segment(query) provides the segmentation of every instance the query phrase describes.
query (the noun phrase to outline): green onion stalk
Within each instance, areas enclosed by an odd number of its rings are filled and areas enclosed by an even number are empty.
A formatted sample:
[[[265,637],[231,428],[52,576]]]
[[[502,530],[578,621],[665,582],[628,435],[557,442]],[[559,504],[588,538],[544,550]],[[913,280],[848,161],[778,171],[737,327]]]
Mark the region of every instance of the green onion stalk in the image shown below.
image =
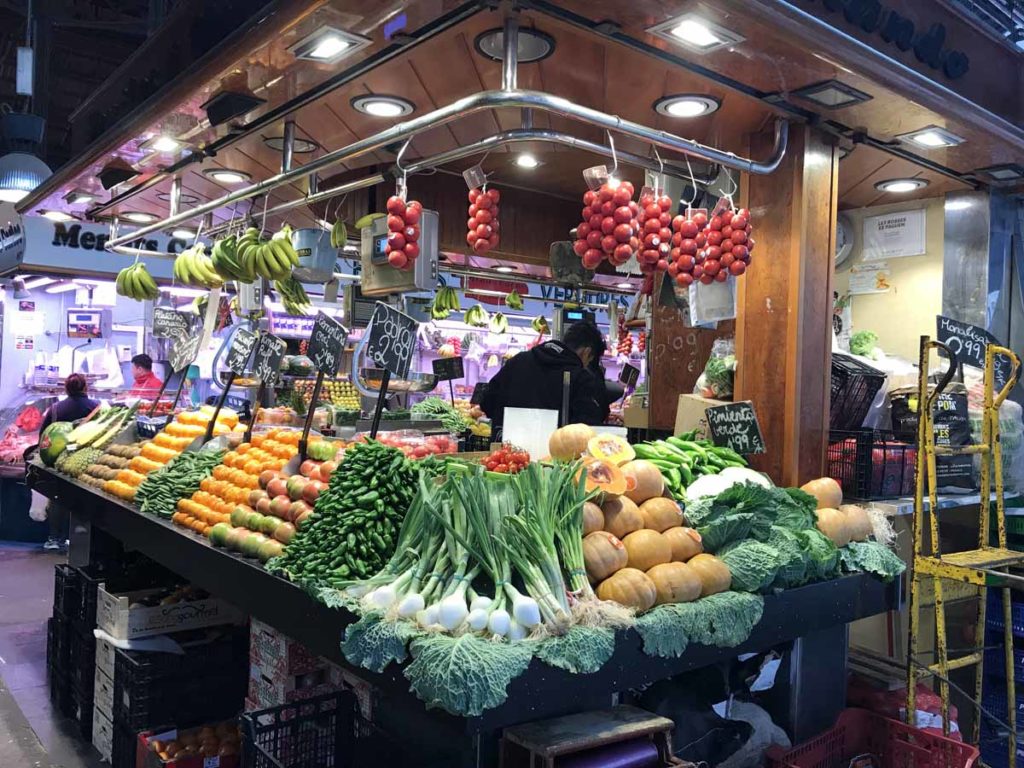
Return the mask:
[[[562,484],[561,513],[557,518],[556,537],[561,553],[562,564],[573,596],[580,600],[597,599],[587,577],[582,545],[583,517],[584,504],[595,494],[586,492],[586,471],[580,472],[577,480],[572,479],[576,474],[575,466],[568,474],[569,481]]]

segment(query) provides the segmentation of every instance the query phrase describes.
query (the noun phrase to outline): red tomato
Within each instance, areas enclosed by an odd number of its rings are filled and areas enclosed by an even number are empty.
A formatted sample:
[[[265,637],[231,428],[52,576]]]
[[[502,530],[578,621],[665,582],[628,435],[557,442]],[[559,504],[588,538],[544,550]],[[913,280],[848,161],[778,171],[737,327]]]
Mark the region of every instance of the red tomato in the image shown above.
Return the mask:
[[[656,249],[661,242],[660,238],[657,234],[649,233],[644,235],[642,242],[645,249]]]
[[[489,238],[493,232],[492,227],[488,224],[479,224],[476,228],[476,233],[478,237],[483,238]]]
[[[734,245],[741,245],[746,243],[748,239],[747,231],[743,230],[733,230],[730,238]]]
[[[679,247],[680,253],[690,255],[695,255],[698,249],[696,242],[692,239],[683,239]]]
[[[662,227],[670,228],[671,226],[672,218],[671,214],[663,210],[658,218],[660,222]]]
[[[406,243],[406,239],[402,232],[389,232],[387,239],[387,243],[393,251],[401,251],[404,247]]]
[[[421,217],[422,209],[421,205],[417,201],[413,201],[406,210],[404,214],[404,220],[407,225],[417,225]]]
[[[624,263],[626,261],[631,257],[633,252],[627,243],[621,243],[616,246],[613,253],[616,259]]]
[[[596,200],[597,196],[595,192],[591,190],[587,190],[583,196],[583,201],[586,206],[590,206]]]
[[[654,202],[652,202],[644,207],[644,213],[646,218],[651,219],[658,219],[662,211],[660,207]]]
[[[733,228],[727,224],[722,227],[722,234],[725,239],[730,239],[733,232]]]
[[[688,286],[692,284],[694,280],[694,275],[690,273],[686,272],[679,272],[675,277],[676,283],[681,286]]]
[[[727,209],[720,214],[724,225],[730,224],[735,212],[731,210]]]
[[[598,228],[597,230],[591,229],[586,239],[589,248],[600,248],[602,236],[600,229]]]
[[[582,257],[586,251],[588,246],[585,239],[576,239],[573,245],[573,249],[577,256]]]
[[[592,230],[596,230],[600,231],[602,222],[604,217],[600,213],[596,213],[591,216],[588,222]]]
[[[420,248],[417,242],[407,242],[404,248],[404,252],[408,260],[415,260],[420,254]]]
[[[588,221],[594,215],[596,211],[591,206],[587,206],[582,209],[581,215],[582,221]]]
[[[681,271],[692,271],[696,263],[695,256],[687,254],[681,254],[677,261],[678,266]]]
[[[722,252],[730,252],[734,245],[732,241],[728,239],[722,241],[720,247]]]
[[[492,188],[492,189],[487,190],[487,194],[495,205],[500,202],[500,191],[497,189]]]
[[[720,262],[717,260],[708,259],[703,266],[704,274],[712,276],[712,277],[718,273],[720,269]]]
[[[605,235],[601,240],[601,249],[606,253],[611,253],[615,250],[618,243],[614,235]]]
[[[620,184],[614,191],[612,199],[617,206],[625,206],[629,203],[631,196],[631,192],[624,185]]]
[[[662,226],[660,227],[658,232],[659,236],[662,241],[667,243],[671,240],[672,234],[670,228]]]
[[[699,231],[694,237],[694,239],[697,244],[700,249],[705,246],[707,242],[707,236],[705,231]]]
[[[404,252],[397,250],[393,250],[388,255],[388,261],[391,266],[398,269],[402,269],[407,266],[408,260]]]
[[[715,274],[714,280],[718,282],[725,282],[729,275],[728,271],[724,269]]]
[[[475,230],[467,232],[466,239],[467,244],[471,247],[473,246],[478,238]]]
[[[707,274],[703,274],[699,279],[702,284],[710,284],[715,281],[715,278]]]
[[[598,189],[598,199],[603,203],[612,201],[614,195],[614,191],[606,182]]]
[[[507,464],[502,463],[495,466],[495,471],[499,473],[508,473],[509,468]]]
[[[634,216],[627,205],[623,205],[614,209],[613,216],[616,224],[628,224]]]
[[[746,245],[734,245],[730,254],[739,260],[744,260],[748,258],[750,250]]]
[[[630,239],[633,235],[633,231],[629,224],[622,223],[615,226],[612,234],[613,234],[618,242],[627,244],[627,248]]]
[[[409,225],[402,231],[407,242],[415,242],[419,240],[420,232],[418,225]]]
[[[661,228],[660,223],[657,218],[647,218],[643,224],[643,231],[645,234],[658,233]]]
[[[477,224],[475,217],[472,217],[467,220],[467,229],[472,230],[476,228]]]
[[[475,217],[478,223],[487,224],[491,222],[493,218],[493,215],[491,211],[486,209],[482,209],[477,211]]]
[[[668,260],[664,259],[659,259],[656,266],[658,270],[663,272],[668,270],[669,264]]]
[[[681,235],[685,238],[695,238],[699,230],[696,224],[691,220],[684,220],[678,229]],[[682,218],[681,216],[676,218]]]
[[[668,264],[666,270],[670,276],[675,277],[679,272],[679,264],[674,261],[669,263]]]
[[[406,202],[399,196],[395,195],[387,199],[386,206],[387,213],[398,215],[404,215],[406,208]]]
[[[754,248],[755,244],[755,240],[751,237],[747,241],[746,245],[748,252],[752,252]]]
[[[722,249],[718,246],[709,246],[704,250],[704,254],[706,258],[718,260],[721,257]]]
[[[580,239],[585,239],[591,230],[590,224],[585,221],[580,223],[577,227],[577,237]]]
[[[405,222],[403,217],[395,214],[389,214],[387,217],[387,226],[390,231],[401,231],[405,226]]]
[[[736,260],[729,267],[729,272],[735,276],[739,276],[743,274],[746,270],[746,263],[740,260]]]
[[[698,211],[692,215],[692,220],[698,229],[702,229],[707,225],[708,221],[708,217],[706,213],[702,211]]]
[[[483,238],[478,238],[473,245],[474,251],[478,253],[483,253],[490,249],[491,245],[490,240]]]
[[[635,235],[629,239],[629,245],[633,251],[639,251],[641,244],[640,239]],[[636,232],[636,227],[634,227],[634,232]]]
[[[599,211],[602,216],[607,217],[612,216],[617,206],[615,204],[611,199],[603,201],[599,207]]]
[[[707,244],[713,246],[719,246],[724,239],[720,231],[715,230],[711,230],[706,233],[707,240]]]
[[[493,206],[494,202],[489,196],[482,195],[478,197],[476,202],[478,209],[489,209]]]
[[[601,250],[594,248],[589,248],[583,255],[582,260],[583,266],[588,269],[596,269],[603,260],[604,256]]]
[[[634,201],[630,200],[627,206],[630,210],[633,216],[636,217],[639,212],[639,205]]]
[[[729,267],[736,259],[731,253],[725,253],[721,256],[720,263],[722,267]]]
[[[478,188],[474,188],[469,190],[468,195],[468,199],[470,203],[474,203],[481,192]]]
[[[703,268],[701,264],[695,264],[692,271],[693,278],[697,279],[703,276]]]
[[[470,218],[475,218],[477,213],[480,209],[474,204],[469,206],[468,210],[468,214]]]
[[[627,190],[630,198],[634,197],[635,189],[633,184],[627,180],[620,181],[619,187]]]
[[[612,216],[608,216],[602,219],[601,230],[604,235],[609,235],[613,233],[616,226],[616,222]]]

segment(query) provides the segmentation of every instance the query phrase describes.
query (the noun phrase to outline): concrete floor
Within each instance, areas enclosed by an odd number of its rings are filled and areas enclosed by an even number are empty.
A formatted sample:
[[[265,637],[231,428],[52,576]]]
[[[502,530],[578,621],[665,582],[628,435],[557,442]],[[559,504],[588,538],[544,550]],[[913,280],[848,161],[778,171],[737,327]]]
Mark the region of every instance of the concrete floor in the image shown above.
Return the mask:
[[[54,711],[50,702],[46,676],[46,621],[52,613],[54,564],[65,561],[64,555],[42,552],[40,546],[0,541],[0,766],[52,768],[97,768],[102,765],[95,750],[78,735],[75,723]]]

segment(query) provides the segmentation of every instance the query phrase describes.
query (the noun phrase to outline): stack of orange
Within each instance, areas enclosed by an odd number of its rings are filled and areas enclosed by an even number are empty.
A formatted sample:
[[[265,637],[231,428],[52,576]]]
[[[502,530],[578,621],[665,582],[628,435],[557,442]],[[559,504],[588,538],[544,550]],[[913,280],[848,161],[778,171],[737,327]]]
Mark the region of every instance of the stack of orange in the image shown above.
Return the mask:
[[[250,491],[260,488],[259,477],[264,470],[279,471],[297,452],[301,432],[297,430],[276,429],[265,433],[253,434],[251,443],[243,443],[225,455],[223,462],[214,469],[211,476],[201,481],[199,490],[190,498],[179,500],[172,522],[207,536],[210,528],[221,522],[230,522],[230,514],[239,505],[248,505]]]

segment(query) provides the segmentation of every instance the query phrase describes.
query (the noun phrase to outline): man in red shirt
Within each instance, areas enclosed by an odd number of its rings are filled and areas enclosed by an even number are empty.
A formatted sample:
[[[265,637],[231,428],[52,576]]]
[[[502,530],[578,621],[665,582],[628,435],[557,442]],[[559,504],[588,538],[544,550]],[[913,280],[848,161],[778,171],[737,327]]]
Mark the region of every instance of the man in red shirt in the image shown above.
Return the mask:
[[[152,372],[152,360],[149,355],[142,353],[133,357],[131,361],[131,370],[133,377],[133,388],[128,394],[132,397],[139,397],[154,396],[164,382]]]

